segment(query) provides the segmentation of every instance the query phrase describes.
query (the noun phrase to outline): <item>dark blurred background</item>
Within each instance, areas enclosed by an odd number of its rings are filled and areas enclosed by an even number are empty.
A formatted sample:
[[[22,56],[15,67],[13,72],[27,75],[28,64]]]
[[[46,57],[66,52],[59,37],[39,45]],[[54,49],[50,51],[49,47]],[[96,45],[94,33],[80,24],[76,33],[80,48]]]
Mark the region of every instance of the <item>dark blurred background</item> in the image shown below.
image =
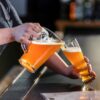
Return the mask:
[[[58,20],[63,21],[61,20],[65,21],[66,24],[67,22],[67,27],[69,27],[72,21],[73,22],[81,22],[86,21],[85,22],[89,23],[89,25],[95,21],[99,23],[96,24],[99,24],[100,16],[100,12],[99,14],[100,8],[100,0],[41,0],[43,1],[39,0],[10,0],[16,9],[19,15],[23,21],[24,22],[30,21],[33,22],[38,22],[42,25],[51,29],[51,30],[55,30],[59,27],[61,27],[57,24],[56,26],[56,22],[58,22]],[[74,24],[73,27],[74,29]],[[62,23],[61,25],[63,25]]]

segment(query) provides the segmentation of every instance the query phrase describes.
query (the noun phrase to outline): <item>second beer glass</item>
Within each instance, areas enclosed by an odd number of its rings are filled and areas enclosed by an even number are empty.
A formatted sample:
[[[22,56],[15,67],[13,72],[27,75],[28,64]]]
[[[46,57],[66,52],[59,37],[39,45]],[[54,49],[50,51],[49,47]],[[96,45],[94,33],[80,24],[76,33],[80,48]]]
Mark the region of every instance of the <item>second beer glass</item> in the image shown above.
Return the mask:
[[[91,79],[92,81],[93,76],[91,76],[90,77],[88,68],[84,68],[87,66],[87,63],[85,62],[83,54],[78,42],[76,39],[72,39],[71,41],[70,39],[66,42],[65,47],[62,48],[64,54],[66,58],[70,61],[73,66],[74,64],[74,69],[75,69],[78,74],[79,72],[80,77],[82,80],[82,82],[86,83],[90,81]],[[85,75],[87,76],[84,76]]]

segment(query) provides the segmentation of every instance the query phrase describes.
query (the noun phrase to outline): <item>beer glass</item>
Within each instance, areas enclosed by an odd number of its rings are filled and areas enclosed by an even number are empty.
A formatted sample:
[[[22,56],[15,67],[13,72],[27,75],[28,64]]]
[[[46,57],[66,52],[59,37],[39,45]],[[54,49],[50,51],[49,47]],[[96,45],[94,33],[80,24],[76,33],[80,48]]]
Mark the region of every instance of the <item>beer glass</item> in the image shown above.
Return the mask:
[[[39,37],[37,38],[32,38],[32,42],[31,42],[26,49],[25,45],[22,45],[22,50],[23,48],[24,53],[19,60],[20,64],[24,67],[30,72],[33,73],[45,62],[46,62],[46,60],[58,50],[59,50],[61,46],[63,43],[64,42],[60,40],[53,32],[46,28],[42,28],[42,30]]]
[[[90,77],[88,68],[89,67],[85,68],[87,65],[87,63],[85,62],[83,54],[78,42],[75,38],[73,39],[68,39],[68,42],[67,40],[64,47],[62,47],[63,52],[65,56],[70,62],[73,66],[74,64],[74,69],[75,69],[78,74],[79,72],[80,77],[82,80],[82,82],[87,83],[91,80],[92,80],[93,76],[91,76]],[[88,76],[83,76],[86,75]]]

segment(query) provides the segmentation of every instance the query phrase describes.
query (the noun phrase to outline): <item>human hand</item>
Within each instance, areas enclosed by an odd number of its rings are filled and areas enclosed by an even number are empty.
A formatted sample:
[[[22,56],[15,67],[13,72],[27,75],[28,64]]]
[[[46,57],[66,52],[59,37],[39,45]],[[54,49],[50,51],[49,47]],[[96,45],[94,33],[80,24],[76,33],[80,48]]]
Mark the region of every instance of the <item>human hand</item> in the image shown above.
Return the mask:
[[[88,58],[84,56],[84,60],[86,61],[87,65],[88,66],[85,66],[79,70],[77,70],[76,71],[75,66],[72,65],[68,68],[70,68],[71,72],[69,76],[71,78],[76,79],[80,77],[79,71],[80,72],[84,70],[88,70],[89,73],[82,73],[81,76],[92,76],[93,77],[91,81],[95,79],[96,77],[96,75],[92,68],[90,62],[89,64],[89,59]]]
[[[41,34],[36,34],[40,32],[41,32],[42,28],[39,23],[27,23],[20,25],[13,28],[12,29],[12,35],[15,41],[22,43],[28,44],[32,41],[29,40],[30,37],[37,37]]]
[[[92,77],[88,82],[88,79],[86,83],[93,81],[96,77],[96,73],[94,72],[90,63],[89,64],[89,59],[85,56],[84,55],[84,60],[85,60],[87,64],[86,68],[84,65],[84,68],[79,71],[86,70],[88,70],[88,73],[81,73],[81,76],[85,76],[84,77],[88,76]]]

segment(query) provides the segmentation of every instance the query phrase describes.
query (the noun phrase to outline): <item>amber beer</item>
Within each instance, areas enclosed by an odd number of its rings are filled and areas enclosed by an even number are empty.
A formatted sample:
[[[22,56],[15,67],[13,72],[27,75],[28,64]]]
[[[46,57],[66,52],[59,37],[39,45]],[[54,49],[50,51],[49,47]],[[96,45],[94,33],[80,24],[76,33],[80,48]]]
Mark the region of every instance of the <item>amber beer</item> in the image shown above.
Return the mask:
[[[29,44],[28,49],[29,50],[22,55],[22,56],[19,60],[20,64],[24,67],[30,72],[34,73],[46,60],[58,50],[59,50],[62,44],[61,42],[55,43],[57,42],[48,42],[50,43],[46,42],[47,43],[44,42],[42,43],[38,41],[33,41],[31,42],[33,43]]]
[[[80,48],[78,47],[68,47],[64,49],[63,48],[63,52],[65,56],[71,63],[71,64],[75,66],[75,68],[74,68],[80,75],[80,77],[84,83],[89,82],[87,81],[91,80],[92,77],[90,76],[89,75],[88,69],[87,68],[83,68],[87,66],[87,63],[85,62],[83,54]],[[87,75],[88,76],[83,76],[83,75]],[[83,70],[82,71],[82,69],[83,69]]]

